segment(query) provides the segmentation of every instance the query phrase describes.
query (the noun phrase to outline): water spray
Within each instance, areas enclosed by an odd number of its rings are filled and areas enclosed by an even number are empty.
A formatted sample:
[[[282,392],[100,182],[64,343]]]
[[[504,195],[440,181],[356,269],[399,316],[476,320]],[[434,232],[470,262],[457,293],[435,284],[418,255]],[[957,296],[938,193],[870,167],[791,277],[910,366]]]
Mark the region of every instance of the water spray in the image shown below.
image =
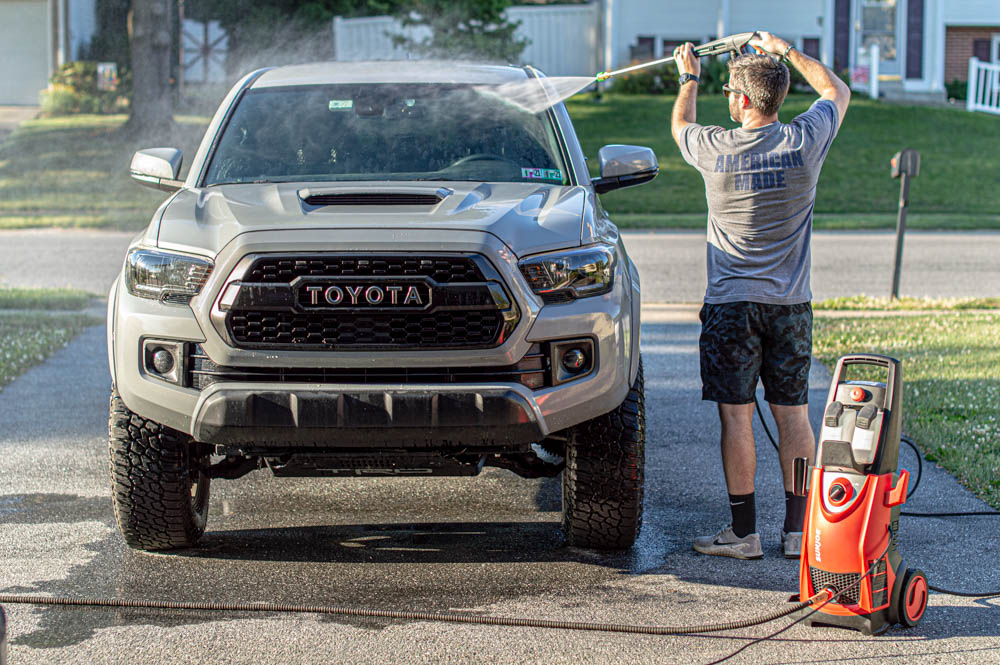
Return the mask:
[[[694,54],[699,57],[719,55],[729,52],[736,56],[741,54],[744,47],[755,37],[759,37],[759,33],[755,31],[736,34],[694,47]],[[659,65],[669,64],[676,59],[672,56],[608,72],[600,72],[595,77],[598,82],[603,82],[614,76]]]

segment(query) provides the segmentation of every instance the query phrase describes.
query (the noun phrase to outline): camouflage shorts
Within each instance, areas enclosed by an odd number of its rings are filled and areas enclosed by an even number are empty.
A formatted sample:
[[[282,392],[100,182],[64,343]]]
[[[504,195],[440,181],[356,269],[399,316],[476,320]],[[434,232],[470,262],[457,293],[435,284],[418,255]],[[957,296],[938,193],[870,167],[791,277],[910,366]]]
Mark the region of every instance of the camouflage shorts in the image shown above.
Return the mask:
[[[776,305],[747,302],[735,302],[719,304],[705,304],[701,310],[702,329],[699,346],[704,399],[729,404],[752,403],[759,377],[764,386],[766,402],[781,405],[801,405],[807,403],[808,381],[811,359],[812,310],[810,303],[790,305]]]

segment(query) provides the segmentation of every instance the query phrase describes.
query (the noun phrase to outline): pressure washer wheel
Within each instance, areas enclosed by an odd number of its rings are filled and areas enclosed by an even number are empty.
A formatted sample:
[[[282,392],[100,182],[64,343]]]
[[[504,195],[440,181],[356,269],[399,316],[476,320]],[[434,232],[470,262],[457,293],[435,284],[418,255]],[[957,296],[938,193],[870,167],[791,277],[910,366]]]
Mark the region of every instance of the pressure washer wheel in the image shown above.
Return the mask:
[[[909,628],[915,627],[921,620],[925,612],[928,599],[928,585],[926,576],[922,570],[907,570],[902,583],[902,592],[899,599],[898,616],[900,625]]]

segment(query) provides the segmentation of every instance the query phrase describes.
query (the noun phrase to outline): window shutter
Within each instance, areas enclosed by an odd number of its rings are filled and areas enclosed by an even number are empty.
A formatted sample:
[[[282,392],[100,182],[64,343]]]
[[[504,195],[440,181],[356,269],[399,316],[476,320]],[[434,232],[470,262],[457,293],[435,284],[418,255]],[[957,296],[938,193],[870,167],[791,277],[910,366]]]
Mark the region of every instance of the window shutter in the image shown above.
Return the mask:
[[[991,55],[991,39],[975,39],[973,42],[973,51],[972,55],[981,61],[985,62],[989,62],[992,60]]]
[[[924,0],[909,0],[907,13],[906,36],[906,78],[911,79],[919,79],[923,77],[923,46],[924,24]]]

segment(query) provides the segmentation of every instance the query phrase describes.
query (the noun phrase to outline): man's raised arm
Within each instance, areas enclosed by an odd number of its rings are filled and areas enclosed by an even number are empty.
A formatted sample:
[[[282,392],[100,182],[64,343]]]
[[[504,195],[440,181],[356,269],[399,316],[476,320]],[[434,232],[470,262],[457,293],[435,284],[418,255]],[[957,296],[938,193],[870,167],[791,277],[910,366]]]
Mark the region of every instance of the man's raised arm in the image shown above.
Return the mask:
[[[837,106],[839,117],[838,124],[842,122],[847,111],[851,93],[850,88],[831,70],[817,60],[803,53],[786,41],[767,32],[758,32],[761,37],[750,40],[750,45],[760,51],[783,57],[800,72],[813,89],[824,99],[831,101]]]
[[[698,82],[697,79],[681,84],[673,109],[671,119],[671,131],[675,142],[680,143],[679,138],[680,132],[687,126],[696,122],[696,109]],[[697,78],[701,72],[700,60],[694,53],[692,44],[689,42],[675,48],[674,52],[675,62],[678,68],[679,75],[690,74]]]

